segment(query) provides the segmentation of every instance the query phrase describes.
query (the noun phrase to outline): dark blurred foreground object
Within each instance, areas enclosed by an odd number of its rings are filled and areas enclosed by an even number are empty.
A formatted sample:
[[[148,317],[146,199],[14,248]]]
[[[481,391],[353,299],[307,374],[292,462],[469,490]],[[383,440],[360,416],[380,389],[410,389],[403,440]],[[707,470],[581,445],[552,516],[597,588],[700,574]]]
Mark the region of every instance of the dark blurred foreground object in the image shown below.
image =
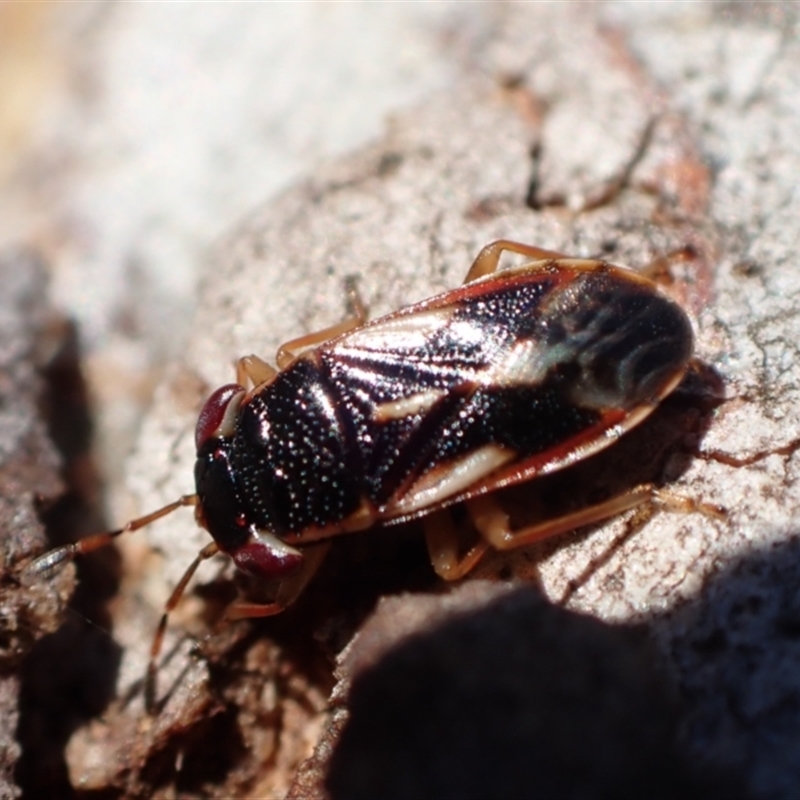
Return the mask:
[[[472,581],[455,594],[465,596],[466,603],[450,603],[451,614],[420,633],[410,635],[362,671],[357,664],[373,661],[369,654],[347,654],[356,671],[349,695],[349,717],[330,763],[326,785],[333,800],[436,798],[636,798],[735,797],[732,786],[704,773],[682,751],[679,736],[679,706],[658,671],[643,627],[614,626],[550,605],[531,587],[498,594],[498,585]],[[418,602],[421,622],[442,598],[405,597],[384,604],[359,635],[381,651],[399,628],[409,628],[409,603]],[[495,597],[478,609],[474,608],[479,595]]]

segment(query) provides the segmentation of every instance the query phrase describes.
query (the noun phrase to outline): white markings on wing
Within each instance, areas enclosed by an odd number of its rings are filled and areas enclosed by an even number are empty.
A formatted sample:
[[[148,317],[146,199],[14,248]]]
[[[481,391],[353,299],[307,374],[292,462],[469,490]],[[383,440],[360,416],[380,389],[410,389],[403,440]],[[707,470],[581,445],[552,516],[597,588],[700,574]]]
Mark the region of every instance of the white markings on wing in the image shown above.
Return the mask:
[[[465,490],[501,466],[515,459],[517,455],[515,451],[493,444],[489,444],[451,461],[444,463],[425,473],[399,498],[387,507],[384,514],[389,517],[404,515],[433,506]]]
[[[544,381],[550,369],[570,357],[572,349],[566,345],[548,346],[535,339],[521,339],[505,350],[480,376],[480,382],[486,386],[535,386]]]
[[[423,413],[429,410],[441,399],[446,396],[447,392],[440,390],[430,390],[380,404],[375,407],[372,414],[372,420],[381,423],[401,419]]]
[[[336,346],[340,351],[359,350],[378,352],[405,350],[412,351],[424,348],[433,336],[444,329],[450,324],[453,312],[451,307],[430,311],[398,316],[386,319],[374,325],[368,325],[354,331],[346,336]]]

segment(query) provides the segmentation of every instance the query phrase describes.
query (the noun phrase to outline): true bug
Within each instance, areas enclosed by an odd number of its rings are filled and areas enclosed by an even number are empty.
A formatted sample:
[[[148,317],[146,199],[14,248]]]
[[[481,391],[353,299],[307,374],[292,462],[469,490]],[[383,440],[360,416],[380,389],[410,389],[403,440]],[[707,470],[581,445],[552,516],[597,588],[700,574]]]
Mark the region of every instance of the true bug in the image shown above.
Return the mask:
[[[717,513],[716,508],[677,499],[648,483],[604,502],[514,532],[491,491],[564,468],[610,445],[649,414],[682,380],[692,357],[693,333],[685,312],[644,275],[597,260],[576,259],[503,239],[484,247],[472,265],[463,286],[367,323],[360,307],[354,319],[280,347],[274,368],[252,355],[238,360],[237,383],[220,387],[205,403],[196,426],[195,492],[124,526],[47,552],[28,565],[27,574],[43,573],[62,562],[105,545],[119,534],[136,530],[182,506],[193,505],[197,521],[214,537],[188,568],[168,602],[152,648],[151,669],[158,653],[168,617],[201,561],[221,552],[230,556],[238,568],[257,577],[281,580],[274,602],[264,605],[238,603],[228,612],[232,618],[267,616],[284,610],[305,586],[334,537],[383,523],[387,525],[422,517],[434,570],[449,581],[469,572],[489,548],[508,550],[600,520],[654,499],[679,507]],[[453,529],[442,509],[463,502],[481,538],[460,558]],[[520,266],[498,271],[500,256],[506,250],[531,259]]]

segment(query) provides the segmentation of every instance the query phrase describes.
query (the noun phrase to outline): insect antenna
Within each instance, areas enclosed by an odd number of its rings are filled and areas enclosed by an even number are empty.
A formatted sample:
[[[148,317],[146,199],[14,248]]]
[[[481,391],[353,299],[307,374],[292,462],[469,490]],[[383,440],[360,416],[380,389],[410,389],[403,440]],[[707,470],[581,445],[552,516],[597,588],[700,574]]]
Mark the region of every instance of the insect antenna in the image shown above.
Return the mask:
[[[196,506],[199,501],[198,494],[188,494],[148,514],[131,520],[120,528],[91,535],[76,542],[54,548],[42,554],[24,566],[20,574],[22,585],[29,585],[49,574],[68,561],[74,560],[76,556],[90,553],[112,543],[116,537],[126,533],[132,533],[170,514],[179,508],[187,506]],[[161,650],[169,614],[175,608],[184,592],[187,584],[201,562],[215,554],[219,550],[213,541],[202,550],[173,591],[166,605],[152,643],[145,685],[145,705],[149,712],[155,707],[156,661]]]
[[[46,552],[27,564],[20,573],[23,584],[30,584],[43,575],[47,575],[65,562],[73,560],[76,556],[92,552],[109,544],[118,536],[138,530],[184,506],[195,506],[199,500],[197,494],[185,495],[161,508],[141,517],[131,520],[119,529],[93,534],[76,542],[60,546]]]
[[[156,711],[156,684],[158,669],[158,659],[162,648],[170,613],[176,608],[189,582],[202,562],[219,553],[219,548],[216,542],[209,542],[199,553],[184,573],[181,579],[175,587],[165,605],[157,628],[151,644],[148,666],[145,681],[144,698],[146,711],[151,714]]]

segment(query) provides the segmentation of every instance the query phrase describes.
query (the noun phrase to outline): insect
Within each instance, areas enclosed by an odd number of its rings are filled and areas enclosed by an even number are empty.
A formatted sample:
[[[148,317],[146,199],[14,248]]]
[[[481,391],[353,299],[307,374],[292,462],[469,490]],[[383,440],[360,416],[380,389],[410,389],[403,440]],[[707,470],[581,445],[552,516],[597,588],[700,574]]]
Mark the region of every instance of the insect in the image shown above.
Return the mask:
[[[218,553],[227,554],[241,571],[280,583],[273,603],[235,603],[227,613],[232,618],[267,616],[281,612],[300,594],[336,536],[422,517],[432,563],[437,573],[450,581],[466,575],[490,548],[508,550],[577,528],[653,500],[674,507],[697,506],[647,484],[593,506],[514,531],[492,491],[561,469],[607,447],[646,417],[681,382],[693,355],[693,331],[685,312],[643,275],[597,260],[576,259],[502,239],[485,247],[476,258],[462,286],[368,323],[359,307],[355,318],[280,347],[276,369],[253,355],[238,360],[237,382],[217,389],[205,403],[196,426],[195,492],[124,526],[45,553],[27,567],[28,574],[42,574],[81,553],[90,552],[183,506],[194,506],[197,521],[213,539],[199,552],[169,599],[152,647],[151,667],[159,653],[169,612],[175,607],[199,564]],[[446,508],[463,502],[480,538],[462,555]],[[499,271],[499,260],[505,250],[526,257],[526,263]]]

